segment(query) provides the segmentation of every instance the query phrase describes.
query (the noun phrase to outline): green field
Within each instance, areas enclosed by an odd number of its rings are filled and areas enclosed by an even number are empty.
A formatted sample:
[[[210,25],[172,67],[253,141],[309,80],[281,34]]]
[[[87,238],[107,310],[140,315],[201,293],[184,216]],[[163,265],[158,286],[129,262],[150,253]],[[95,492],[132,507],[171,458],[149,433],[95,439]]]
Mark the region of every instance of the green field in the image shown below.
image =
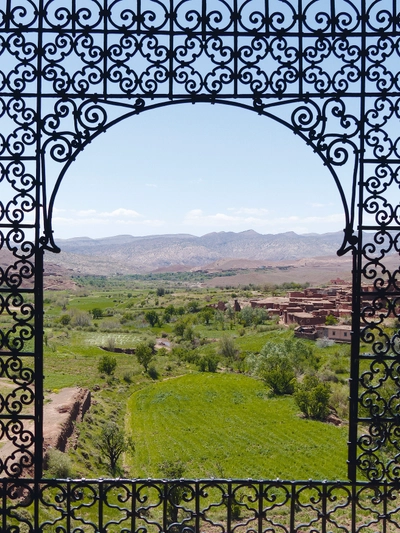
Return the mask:
[[[67,387],[78,386],[91,390],[92,405],[82,422],[76,422],[76,431],[68,451],[71,477],[105,477],[110,475],[109,465],[98,445],[106,425],[111,422],[132,436],[136,448],[133,454],[128,446],[118,461],[118,475],[132,477],[158,477],[166,475],[165,465],[178,461],[184,466],[184,477],[314,479],[346,479],[346,460],[349,345],[329,345],[322,347],[311,341],[302,341],[311,351],[316,364],[313,369],[321,383],[328,383],[331,388],[329,407],[344,422],[339,429],[327,423],[302,418],[293,396],[272,397],[266,382],[254,377],[249,361],[257,357],[266,343],[283,344],[294,339],[293,329],[277,322],[275,317],[261,316],[254,311],[249,320],[249,299],[266,297],[272,291],[265,287],[210,288],[197,285],[181,276],[152,276],[79,277],[75,288],[62,291],[45,291],[44,342],[45,394]],[[130,350],[145,342],[152,346],[152,359],[147,369]],[[111,375],[100,370],[99,363],[105,356],[115,358],[116,366]],[[228,304],[227,312],[210,310],[210,305],[222,301]],[[232,312],[232,304],[237,297],[245,306],[241,313]],[[228,337],[232,342],[232,351],[228,353],[221,348]],[[148,312],[157,313],[158,321],[153,327],[148,318]],[[299,370],[295,379],[301,382],[305,370]],[[273,293],[285,294],[284,289],[275,288]],[[172,308],[174,312],[167,316],[166,311]]]
[[[136,453],[129,459],[129,469],[135,477],[156,477],[161,475],[160,465],[164,462],[181,461],[184,465],[186,477],[274,478],[286,479],[346,479],[346,450],[347,428],[338,428],[328,424],[299,418],[299,411],[291,397],[269,398],[262,382],[246,376],[235,374],[192,374],[151,385],[133,394],[128,403],[128,425],[136,445]]]

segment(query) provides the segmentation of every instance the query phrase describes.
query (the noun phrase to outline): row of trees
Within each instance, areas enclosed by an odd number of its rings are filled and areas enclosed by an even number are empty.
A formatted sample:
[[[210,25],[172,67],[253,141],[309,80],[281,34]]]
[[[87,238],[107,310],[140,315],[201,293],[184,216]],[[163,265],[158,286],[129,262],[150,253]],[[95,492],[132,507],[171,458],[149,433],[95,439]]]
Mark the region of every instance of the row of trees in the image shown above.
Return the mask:
[[[214,323],[221,325],[221,329],[226,320],[233,321],[247,327],[260,325],[265,323],[270,318],[266,310],[261,308],[244,307],[241,311],[236,313],[231,305],[226,305],[226,311],[221,311],[212,307],[208,306],[200,308],[199,302],[193,301],[184,308],[182,307],[175,308],[172,304],[165,308],[162,315],[155,310],[149,310],[144,315],[144,319],[148,322],[151,327],[160,326],[164,323],[169,323],[173,321],[187,323],[188,315],[195,315],[195,320],[192,318],[192,323],[196,322],[207,325]]]

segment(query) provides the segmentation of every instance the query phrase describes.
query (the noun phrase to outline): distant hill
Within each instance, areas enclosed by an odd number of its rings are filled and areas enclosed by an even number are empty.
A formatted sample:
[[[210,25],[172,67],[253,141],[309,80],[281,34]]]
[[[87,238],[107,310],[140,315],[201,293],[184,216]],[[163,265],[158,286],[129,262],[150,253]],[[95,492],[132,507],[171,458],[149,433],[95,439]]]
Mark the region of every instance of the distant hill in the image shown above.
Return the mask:
[[[77,273],[106,274],[115,274],[142,273],[158,271],[178,271],[204,268],[225,269],[220,265],[239,260],[243,268],[255,268],[277,262],[291,262],[306,258],[312,258],[328,256],[335,256],[342,243],[343,232],[320,234],[297,235],[293,232],[263,235],[250,230],[238,233],[232,232],[214,232],[199,237],[187,234],[162,235],[137,237],[126,235],[96,239],[84,237],[56,241],[62,250],[59,255],[48,255],[47,259],[52,263],[58,264]]]

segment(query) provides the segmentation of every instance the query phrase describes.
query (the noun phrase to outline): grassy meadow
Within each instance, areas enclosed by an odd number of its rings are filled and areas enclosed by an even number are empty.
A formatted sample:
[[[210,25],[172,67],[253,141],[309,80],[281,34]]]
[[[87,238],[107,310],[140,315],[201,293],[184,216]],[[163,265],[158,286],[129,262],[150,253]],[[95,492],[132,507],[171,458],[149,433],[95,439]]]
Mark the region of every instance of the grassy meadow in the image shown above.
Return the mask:
[[[84,477],[106,476],[110,474],[107,463],[99,449],[99,440],[106,424],[112,422],[125,431],[133,443],[121,456],[118,466],[118,475],[134,477],[158,477],[163,475],[163,465],[179,463],[185,477],[275,478],[288,479],[346,479],[347,412],[349,347],[345,345],[317,346],[314,342],[304,341],[312,350],[318,365],[316,370],[319,380],[330,384],[332,405],[343,422],[341,427],[304,418],[291,395],[273,396],[263,380],[250,372],[247,362],[252,353],[257,356],[267,342],[281,344],[293,338],[293,331],[267,316],[247,316],[231,312],[234,299],[245,302],[252,298],[263,298],[272,293],[285,296],[288,287],[203,287],[198,279],[186,276],[77,277],[75,291],[45,291],[45,392],[56,391],[66,387],[79,386],[91,389],[92,405],[83,422],[77,424],[74,440],[67,452],[71,476]],[[142,344],[155,345],[147,371],[134,354],[121,351],[136,348]],[[116,369],[110,374],[99,371],[99,364],[106,354],[115,359]],[[227,302],[228,309],[225,313],[209,311],[209,306],[219,301]],[[223,353],[221,338],[232,340],[232,354]],[[156,313],[158,320],[153,326],[149,323],[148,312]],[[207,361],[215,362],[215,368],[207,368]]]
[[[239,374],[199,373],[184,376],[151,385],[133,394],[128,402],[128,426],[136,445],[136,452],[130,458],[130,470],[138,477],[159,477],[163,473],[160,467],[163,463],[181,461],[184,465],[185,476],[194,477],[273,479],[344,479],[346,475],[346,429],[300,418],[292,397],[270,398],[262,382]]]

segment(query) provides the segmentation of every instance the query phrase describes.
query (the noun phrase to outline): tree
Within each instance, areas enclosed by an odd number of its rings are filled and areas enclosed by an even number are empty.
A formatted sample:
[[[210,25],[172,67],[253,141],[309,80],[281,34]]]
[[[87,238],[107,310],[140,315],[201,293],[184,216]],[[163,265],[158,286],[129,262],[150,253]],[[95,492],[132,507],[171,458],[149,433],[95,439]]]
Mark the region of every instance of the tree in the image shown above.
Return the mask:
[[[117,361],[116,358],[108,354],[107,354],[103,356],[102,356],[98,364],[98,369],[100,373],[104,373],[108,375],[112,375],[114,372],[117,365]]]
[[[91,311],[91,313],[94,319],[98,319],[102,317],[103,315],[102,309],[98,308],[93,308]]]
[[[295,374],[290,356],[285,351],[283,346],[269,342],[263,347],[258,357],[252,356],[247,360],[254,373],[260,377],[270,388],[273,394],[278,395],[290,394],[294,393]]]
[[[338,319],[333,315],[332,314],[328,314],[325,319],[325,325],[336,325],[338,323]]]
[[[158,287],[156,291],[157,296],[160,297],[161,297],[165,295],[165,289],[162,287]]]
[[[75,308],[70,311],[71,317],[71,325],[75,327],[81,327],[90,326],[91,322],[90,314],[89,313],[79,309]]]
[[[146,343],[142,342],[143,343],[138,344],[135,350],[135,354],[139,363],[139,364],[143,365],[146,373],[148,371],[148,367],[150,363],[153,359],[154,355],[152,348]]]
[[[290,394],[294,393],[295,381],[295,376],[314,370],[317,364],[313,350],[306,341],[299,339],[288,339],[281,343],[277,344],[272,342],[267,342],[262,348],[258,357],[253,356],[249,358],[247,362],[255,374],[262,378],[275,395]]]
[[[252,324],[253,314],[253,309],[250,307],[244,307],[240,312],[240,322],[246,327],[250,326]]]
[[[193,300],[186,305],[187,312],[192,314],[196,313],[200,311],[200,305],[198,301],[194,300]]]
[[[235,361],[238,357],[240,352],[238,348],[236,347],[235,342],[232,336],[227,335],[223,335],[219,340],[218,347],[218,353],[227,359],[231,363]]]
[[[129,445],[133,451],[134,447],[133,443],[127,440],[124,433],[115,422],[109,422],[103,427],[98,444],[97,442],[98,447],[108,461],[109,470],[112,476],[115,476],[117,468],[117,462],[122,453],[127,450]]]
[[[292,339],[285,339],[281,346],[281,350],[285,352],[291,361],[294,370],[297,376],[306,372],[313,371],[317,368],[317,360],[315,356],[313,347],[310,342],[305,340],[292,338]]]
[[[169,323],[171,320],[172,316],[176,314],[176,312],[175,307],[171,304],[165,308],[163,318],[166,323]]]
[[[254,325],[258,325],[262,324],[269,319],[269,318],[268,314],[266,310],[262,308],[254,308],[253,311],[252,322]]]
[[[199,368],[201,372],[216,372],[218,367],[218,361],[219,363],[218,356],[215,354],[207,354],[205,355],[199,359]]]
[[[214,315],[215,321],[219,323],[221,327],[221,331],[225,329],[225,316],[224,312],[220,310],[216,310],[215,314]]]
[[[153,327],[160,324],[159,316],[155,310],[150,310],[145,313],[144,317],[147,322],[149,322],[150,326]]]
[[[210,325],[209,324],[212,320],[214,316],[215,312],[214,308],[210,307],[204,307],[200,314],[202,319],[206,325]]]
[[[306,417],[309,418],[319,420],[325,420],[329,413],[329,409],[328,405],[331,391],[328,384],[320,381],[316,376],[310,375],[305,375],[302,383],[297,385],[294,398],[298,406]]]
[[[168,491],[168,501],[167,512],[170,523],[175,523],[178,521],[179,505],[181,503],[185,493],[185,486],[178,483],[173,483]],[[185,466],[181,461],[166,461],[158,466],[164,478],[170,480],[179,480],[184,476]]]
[[[189,341],[193,336],[193,332],[189,332],[186,336],[186,331],[189,330],[193,330],[193,317],[182,317],[174,324],[173,331],[176,336],[185,338],[189,337]]]
[[[68,314],[64,314],[60,316],[59,321],[60,324],[65,326],[70,324],[71,320],[71,316]]]

